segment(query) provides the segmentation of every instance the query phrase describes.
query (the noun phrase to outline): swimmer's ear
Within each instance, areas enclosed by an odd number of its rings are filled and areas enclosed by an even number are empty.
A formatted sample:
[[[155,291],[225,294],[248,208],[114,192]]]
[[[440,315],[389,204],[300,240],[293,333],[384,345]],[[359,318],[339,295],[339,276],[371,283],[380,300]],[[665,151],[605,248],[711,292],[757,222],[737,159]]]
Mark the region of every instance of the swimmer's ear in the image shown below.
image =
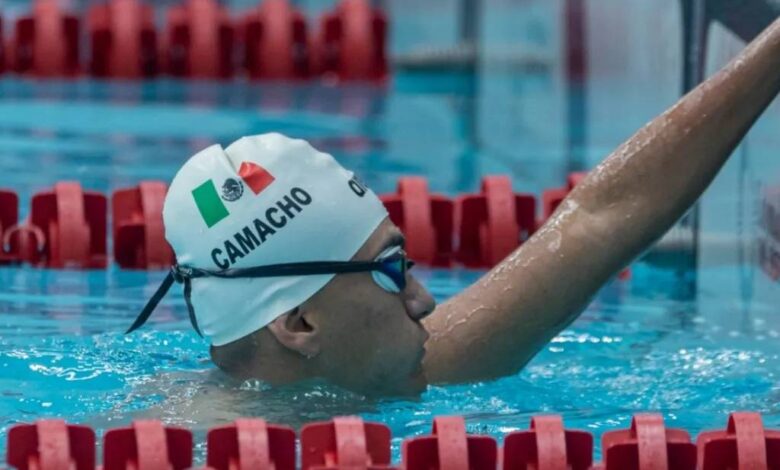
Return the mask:
[[[292,351],[309,358],[319,355],[321,343],[320,345],[319,329],[314,325],[307,321],[307,311],[301,306],[282,315],[268,325],[268,330],[276,339],[282,345]]]

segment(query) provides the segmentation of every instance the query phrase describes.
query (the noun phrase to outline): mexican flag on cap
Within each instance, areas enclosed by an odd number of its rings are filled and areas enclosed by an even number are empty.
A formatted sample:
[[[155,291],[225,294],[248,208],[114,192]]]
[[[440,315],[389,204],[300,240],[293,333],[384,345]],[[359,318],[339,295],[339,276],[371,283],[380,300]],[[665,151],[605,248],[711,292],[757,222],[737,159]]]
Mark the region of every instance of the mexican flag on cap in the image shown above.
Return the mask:
[[[229,178],[221,184],[221,196],[213,179],[208,179],[192,190],[192,195],[200,214],[209,229],[222,220],[228,217],[230,213],[225,203],[235,201],[243,195],[243,184],[249,187],[256,196],[266,189],[275,179],[265,168],[252,162],[244,161],[240,166],[238,174],[240,180]]]

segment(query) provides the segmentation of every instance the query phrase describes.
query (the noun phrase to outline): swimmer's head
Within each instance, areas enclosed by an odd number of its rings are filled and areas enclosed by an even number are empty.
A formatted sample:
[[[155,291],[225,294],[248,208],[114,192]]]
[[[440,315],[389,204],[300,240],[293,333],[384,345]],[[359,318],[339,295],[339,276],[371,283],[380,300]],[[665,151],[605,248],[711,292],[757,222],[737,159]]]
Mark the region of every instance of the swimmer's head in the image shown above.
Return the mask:
[[[385,209],[375,194],[330,156],[314,149],[306,142],[275,134],[242,138],[224,149],[215,144],[192,157],[175,176],[167,195],[163,212],[166,237],[175,251],[178,267],[175,278],[184,283],[194,326],[210,341],[213,360],[230,374],[242,378],[258,378],[280,383],[320,377],[360,392],[409,391],[425,384],[420,369],[426,333],[419,321],[433,310],[433,300],[421,285],[408,274],[401,233],[389,220]]]

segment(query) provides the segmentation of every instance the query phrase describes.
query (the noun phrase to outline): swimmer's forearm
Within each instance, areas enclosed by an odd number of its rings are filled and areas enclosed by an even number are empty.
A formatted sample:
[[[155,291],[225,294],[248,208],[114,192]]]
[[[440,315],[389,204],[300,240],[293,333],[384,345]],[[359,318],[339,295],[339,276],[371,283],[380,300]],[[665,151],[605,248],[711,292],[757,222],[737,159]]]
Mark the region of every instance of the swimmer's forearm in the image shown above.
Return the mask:
[[[639,131],[598,166],[571,195],[572,200],[594,216],[610,243],[610,264],[604,267],[611,272],[628,263],[676,222],[704,191],[756,119],[763,112],[780,90],[780,20],[777,20],[730,64],[716,75],[695,89],[670,109]]]

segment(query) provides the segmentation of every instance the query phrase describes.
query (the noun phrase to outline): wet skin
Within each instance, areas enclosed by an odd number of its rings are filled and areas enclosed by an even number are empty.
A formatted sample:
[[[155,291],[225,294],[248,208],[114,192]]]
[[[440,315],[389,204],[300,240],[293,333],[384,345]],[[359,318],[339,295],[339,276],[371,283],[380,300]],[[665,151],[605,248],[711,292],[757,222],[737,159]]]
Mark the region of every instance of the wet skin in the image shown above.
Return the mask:
[[[780,19],[754,41],[727,67],[698,87],[623,143],[585,178],[563,202],[553,216],[529,240],[469,288],[435,309],[430,295],[410,276],[407,288],[398,295],[382,290],[367,273],[336,276],[328,285],[294,311],[289,312],[258,332],[226,347],[211,349],[215,362],[236,377],[257,377],[277,384],[317,377],[365,394],[417,394],[429,383],[451,383],[493,379],[518,372],[544,345],[577,317],[602,285],[661,237],[688,209],[704,191],[756,119],[780,91]],[[401,243],[400,232],[387,220],[379,226],[353,259],[373,259],[388,246]]]

